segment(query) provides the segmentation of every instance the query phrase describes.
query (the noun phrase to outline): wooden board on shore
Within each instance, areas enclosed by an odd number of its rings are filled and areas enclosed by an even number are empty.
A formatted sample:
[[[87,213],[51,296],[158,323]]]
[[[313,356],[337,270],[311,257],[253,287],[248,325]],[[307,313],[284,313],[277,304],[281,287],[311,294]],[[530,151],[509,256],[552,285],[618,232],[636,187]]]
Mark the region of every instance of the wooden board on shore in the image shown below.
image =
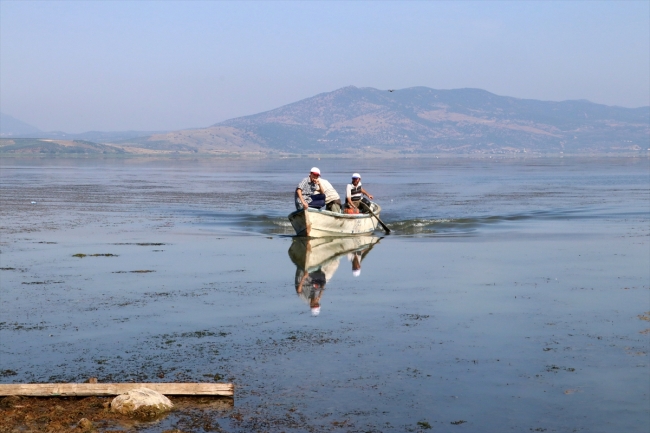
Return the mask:
[[[48,384],[0,384],[0,396],[16,395],[21,396],[47,396],[51,397],[66,396],[109,396],[122,394],[130,390],[143,387],[151,389],[165,395],[234,396],[234,385],[225,383],[50,383]]]

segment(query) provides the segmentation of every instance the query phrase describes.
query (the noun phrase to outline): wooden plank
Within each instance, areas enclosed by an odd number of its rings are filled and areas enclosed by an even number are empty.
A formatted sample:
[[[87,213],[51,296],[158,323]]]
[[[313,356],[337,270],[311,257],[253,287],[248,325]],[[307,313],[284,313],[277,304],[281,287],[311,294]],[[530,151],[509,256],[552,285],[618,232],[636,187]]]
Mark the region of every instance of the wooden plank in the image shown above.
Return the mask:
[[[0,384],[0,396],[16,395],[25,396],[108,396],[121,394],[136,388],[145,387],[157,391],[164,395],[199,395],[234,396],[234,385],[225,383],[51,383],[49,384]]]

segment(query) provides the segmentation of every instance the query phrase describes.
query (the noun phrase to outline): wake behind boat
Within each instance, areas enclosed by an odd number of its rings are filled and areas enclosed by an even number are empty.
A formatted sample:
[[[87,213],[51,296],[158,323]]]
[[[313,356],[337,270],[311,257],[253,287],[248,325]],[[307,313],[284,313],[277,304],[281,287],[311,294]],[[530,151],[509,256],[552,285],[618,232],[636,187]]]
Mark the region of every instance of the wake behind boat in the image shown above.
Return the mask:
[[[296,211],[287,216],[298,236],[318,237],[339,236],[364,235],[370,234],[376,230],[379,223],[378,218],[381,208],[378,204],[371,202],[370,209],[374,215],[369,214],[345,214],[311,208]]]

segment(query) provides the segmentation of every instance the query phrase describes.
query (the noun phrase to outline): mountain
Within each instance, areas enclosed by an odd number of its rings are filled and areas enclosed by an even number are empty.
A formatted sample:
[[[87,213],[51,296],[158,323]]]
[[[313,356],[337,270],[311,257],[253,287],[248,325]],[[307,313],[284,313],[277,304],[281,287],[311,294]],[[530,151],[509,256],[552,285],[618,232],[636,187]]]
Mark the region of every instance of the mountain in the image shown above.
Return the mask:
[[[366,155],[393,155],[435,153],[465,154],[480,153],[618,153],[646,151],[650,140],[650,107],[626,108],[602,105],[583,100],[557,102],[521,99],[496,95],[481,89],[435,90],[424,86],[391,91],[350,86],[302,100],[267,112],[228,120],[205,128],[172,132],[124,142],[125,149],[131,146],[179,152],[224,153],[354,154],[362,152]]]
[[[161,131],[112,131],[108,132],[100,131],[91,131],[80,133],[67,133],[60,131],[52,131],[46,132],[4,113],[0,113],[0,137],[7,138],[13,137],[20,138],[40,138],[73,141],[88,141],[108,143],[132,139],[149,136],[153,134],[161,133]]]
[[[161,133],[161,131],[136,131],[130,130],[128,131],[89,131],[81,133],[67,133],[59,131],[48,132],[42,134],[42,137],[49,138],[69,140],[82,140],[105,143],[111,143],[140,138],[149,136],[153,134]]]
[[[113,146],[82,140],[38,139],[40,138],[0,138],[0,154],[11,154],[48,156],[57,155],[111,155],[126,154],[124,150]]]
[[[583,100],[557,102],[521,99],[496,95],[481,89],[436,90],[424,86],[390,91],[351,86],[324,93],[262,113],[232,119],[204,128],[155,133],[139,131],[67,133],[59,132],[45,132],[2,113],[0,137],[44,139],[50,140],[11,142],[3,140],[1,153],[98,153],[251,155],[281,154],[298,155],[314,154],[327,155],[360,154],[367,156],[423,154],[544,154],[633,153],[645,152],[650,146],[650,107],[626,108],[602,105]]]
[[[36,135],[43,134],[41,130],[34,126],[30,125],[11,116],[0,112],[0,137],[12,137],[30,135]]]

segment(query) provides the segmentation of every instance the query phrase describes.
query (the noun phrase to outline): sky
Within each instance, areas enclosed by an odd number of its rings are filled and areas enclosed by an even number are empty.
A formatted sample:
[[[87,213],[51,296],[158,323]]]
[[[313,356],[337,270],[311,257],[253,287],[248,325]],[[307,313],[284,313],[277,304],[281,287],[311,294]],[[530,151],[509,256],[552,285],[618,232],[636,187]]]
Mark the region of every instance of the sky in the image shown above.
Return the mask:
[[[601,104],[631,107],[650,106],[650,1],[418,1],[414,2],[220,1],[14,1],[0,0],[0,111],[46,131],[156,131],[208,126],[232,118],[261,112],[350,85],[392,90],[424,85],[435,89],[480,88],[502,96],[553,101],[584,99]]]

